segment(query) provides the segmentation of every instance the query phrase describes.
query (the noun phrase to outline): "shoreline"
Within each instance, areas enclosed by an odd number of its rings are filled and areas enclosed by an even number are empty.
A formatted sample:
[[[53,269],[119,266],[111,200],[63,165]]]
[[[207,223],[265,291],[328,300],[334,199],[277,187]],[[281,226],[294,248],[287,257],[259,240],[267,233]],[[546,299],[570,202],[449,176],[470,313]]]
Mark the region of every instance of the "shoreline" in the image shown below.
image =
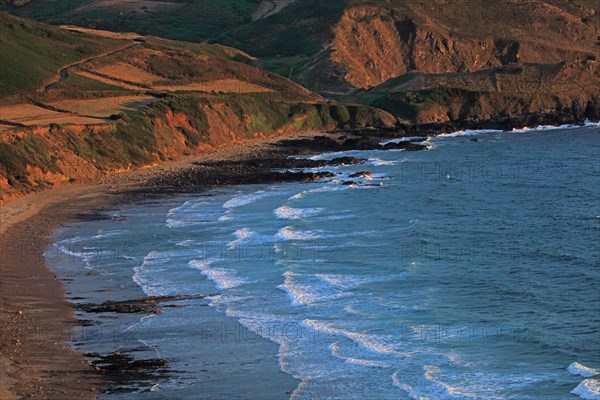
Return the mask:
[[[25,212],[11,217],[7,225],[4,218],[0,240],[2,247],[2,258],[0,262],[0,322],[3,328],[0,343],[2,354],[1,360],[3,381],[0,387],[0,396],[4,399],[15,399],[19,396],[33,396],[37,398],[91,398],[97,391],[100,380],[92,374],[85,358],[67,346],[68,330],[64,327],[74,327],[78,322],[71,307],[66,300],[63,284],[47,266],[43,253],[50,242],[55,229],[72,220],[72,214],[85,212],[99,206],[108,200],[98,186],[84,194],[83,188],[58,189],[51,194],[43,193],[49,200],[44,204],[35,204],[38,194],[24,200],[14,208],[25,207]],[[72,202],[68,207],[63,206],[68,202]]]
[[[36,398],[92,398],[111,383],[94,371],[87,358],[68,347],[69,334],[62,328],[46,330],[42,327],[74,326],[78,323],[72,307],[66,300],[63,284],[48,267],[44,258],[44,252],[52,240],[53,231],[65,224],[85,218],[96,209],[107,207],[128,199],[143,199],[158,194],[171,196],[175,194],[237,184],[279,181],[283,178],[296,181],[312,181],[327,177],[316,174],[268,173],[274,168],[283,168],[282,161],[287,155],[350,149],[373,149],[383,138],[390,137],[390,132],[382,131],[373,136],[375,130],[361,130],[354,132],[340,132],[334,133],[308,132],[239,144],[201,155],[191,156],[151,168],[113,176],[93,184],[67,184],[2,204],[0,238],[2,247],[0,265],[0,322],[3,326],[0,338],[0,398],[9,400],[32,394]],[[408,150],[422,150],[425,148],[406,148],[407,141],[398,144]],[[396,137],[411,136],[406,130]],[[347,158],[337,162],[357,162]],[[437,129],[438,134],[447,133],[445,129]],[[346,135],[356,135],[349,139]]]
[[[208,153],[186,157],[151,168],[112,176],[94,184],[65,184],[40,192],[30,194],[3,204],[0,213],[0,322],[2,328],[0,335],[0,398],[8,400],[30,397],[38,399],[70,399],[93,398],[110,385],[110,381],[96,373],[86,357],[69,347],[70,329],[78,324],[73,307],[67,302],[63,283],[47,265],[44,254],[58,228],[74,221],[83,220],[95,210],[116,205],[121,201],[150,197],[163,189],[148,184],[162,176],[181,173],[198,162],[217,163],[226,160],[246,160],[257,154],[264,156],[270,153],[269,145],[281,141],[282,136],[264,140],[242,143]],[[285,138],[307,139],[321,134],[318,132],[302,132]],[[183,192],[179,190],[174,193],[164,192],[168,196]],[[195,190],[203,190],[198,185]]]

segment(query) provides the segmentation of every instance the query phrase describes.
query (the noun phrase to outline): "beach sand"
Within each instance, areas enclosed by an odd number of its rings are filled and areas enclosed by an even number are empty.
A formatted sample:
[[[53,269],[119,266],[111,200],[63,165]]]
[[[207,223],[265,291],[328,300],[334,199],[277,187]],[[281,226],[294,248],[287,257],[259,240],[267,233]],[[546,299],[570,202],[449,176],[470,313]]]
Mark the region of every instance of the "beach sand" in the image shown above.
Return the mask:
[[[86,358],[66,347],[69,329],[77,324],[72,309],[66,301],[62,284],[46,266],[43,254],[52,236],[54,229],[69,221],[72,215],[97,207],[109,199],[103,187],[99,185],[82,187],[70,185],[23,198],[2,206],[2,232],[0,236],[1,253],[0,268],[0,322],[2,329],[0,340],[1,357],[0,362],[0,399],[28,398],[51,399],[69,399],[92,398],[100,381],[87,364]]]
[[[55,230],[68,223],[85,217],[85,213],[108,206],[134,193],[136,197],[144,196],[147,182],[167,173],[171,173],[188,168],[196,161],[238,160],[264,156],[272,150],[271,144],[280,139],[272,138],[261,141],[238,144],[199,156],[191,156],[152,168],[113,176],[102,181],[84,184],[67,184],[5,203],[0,208],[0,396],[3,400],[23,398],[48,399],[70,399],[93,398],[110,384],[89,365],[86,358],[69,347],[70,332],[78,323],[73,309],[66,300],[63,284],[47,266],[43,255],[51,241]],[[292,137],[304,138],[316,136],[319,132],[304,132]]]

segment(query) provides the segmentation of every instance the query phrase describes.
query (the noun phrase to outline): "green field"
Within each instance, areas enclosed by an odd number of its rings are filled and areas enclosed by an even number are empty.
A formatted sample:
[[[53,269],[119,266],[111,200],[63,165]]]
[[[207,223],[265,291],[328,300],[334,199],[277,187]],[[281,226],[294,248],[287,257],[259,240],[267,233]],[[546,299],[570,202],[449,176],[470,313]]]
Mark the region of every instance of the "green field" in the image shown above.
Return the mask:
[[[4,55],[0,64],[0,96],[4,97],[21,92],[35,91],[46,81],[56,75],[57,71],[64,65],[101,53],[121,45],[120,41],[85,35],[74,35],[57,28],[42,25],[33,21],[22,20],[5,13],[0,13],[0,47]]]

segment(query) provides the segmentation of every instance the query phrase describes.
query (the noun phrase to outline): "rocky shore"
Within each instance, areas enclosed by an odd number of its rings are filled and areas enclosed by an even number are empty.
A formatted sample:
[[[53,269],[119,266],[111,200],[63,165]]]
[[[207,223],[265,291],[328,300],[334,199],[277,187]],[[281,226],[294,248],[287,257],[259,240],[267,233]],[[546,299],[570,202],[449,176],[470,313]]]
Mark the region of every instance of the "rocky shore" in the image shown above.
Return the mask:
[[[188,166],[174,170],[166,170],[146,181],[144,186],[150,191],[173,192],[187,192],[228,185],[253,184],[285,182],[311,182],[334,177],[331,172],[312,172],[310,169],[347,164],[360,165],[366,160],[354,157],[340,157],[329,160],[313,160],[302,156],[327,152],[341,152],[355,150],[390,150],[421,151],[429,149],[423,142],[429,137],[465,130],[494,130],[509,131],[546,125],[556,126],[565,125],[583,125],[586,120],[577,117],[572,113],[535,114],[480,121],[471,120],[451,122],[420,124],[407,124],[399,123],[394,126],[339,130],[294,137],[285,137],[268,141],[238,159],[215,159],[191,162]]]
[[[123,386],[129,376],[133,379],[151,379],[153,375],[169,369],[165,360],[135,360],[128,354],[91,354],[84,357],[69,348],[68,331],[73,325],[86,323],[74,319],[73,308],[65,301],[63,285],[46,266],[43,253],[52,239],[53,229],[76,220],[102,218],[102,210],[126,203],[229,185],[296,181],[310,182],[335,178],[334,174],[326,171],[314,172],[314,168],[347,164],[360,165],[366,160],[354,157],[340,157],[329,160],[316,160],[305,157],[311,154],[352,150],[380,150],[401,149],[409,151],[427,150],[427,146],[422,143],[427,137],[462,130],[492,129],[507,130],[544,125],[580,124],[585,122],[570,115],[549,114],[497,119],[488,121],[468,121],[418,125],[398,124],[392,127],[358,129],[330,132],[306,132],[296,135],[238,144],[199,156],[192,156],[152,168],[114,176],[94,184],[67,184],[4,204],[2,208],[2,227],[0,239],[4,250],[0,266],[0,322],[3,328],[0,338],[0,372],[1,378],[0,397],[8,399],[23,397],[42,399],[67,398],[92,398],[100,391],[115,385]],[[173,306],[177,298],[142,298],[118,303],[86,304],[81,308],[91,312],[160,313],[161,307]],[[53,325],[61,327],[55,338],[32,333],[31,328]],[[361,170],[356,176],[369,176],[370,170]]]

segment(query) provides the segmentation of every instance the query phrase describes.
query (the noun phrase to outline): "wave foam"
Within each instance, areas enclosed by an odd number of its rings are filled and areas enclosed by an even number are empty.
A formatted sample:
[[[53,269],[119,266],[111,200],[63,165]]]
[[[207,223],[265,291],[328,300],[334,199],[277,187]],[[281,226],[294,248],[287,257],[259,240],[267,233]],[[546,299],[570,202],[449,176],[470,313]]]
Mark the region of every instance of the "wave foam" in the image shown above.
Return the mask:
[[[399,388],[407,394],[411,399],[416,400],[427,400],[427,398],[423,397],[414,389],[409,385],[400,381],[398,374],[398,370],[392,374],[392,379],[393,385]]]
[[[224,222],[222,221],[228,221],[232,219],[233,219],[229,211],[228,212],[218,218],[218,221]]]
[[[336,357],[336,358],[344,360],[345,363],[350,364],[358,365],[367,367],[386,368],[390,368],[389,364],[382,362],[374,360],[370,360],[361,358],[349,357],[343,356],[340,351],[340,347],[338,343],[334,341],[329,347],[331,351],[332,356]]]
[[[368,161],[372,164],[370,165],[377,166],[396,165],[397,163],[396,161],[384,160],[374,157],[368,159]]]
[[[224,203],[222,207],[230,209],[250,204],[262,199],[280,194],[276,192],[269,192],[262,190],[249,194],[239,195],[232,198]]]
[[[344,294],[328,285],[323,285],[323,281],[314,275],[295,273],[287,270],[284,274],[285,279],[283,284],[278,286],[278,288],[287,292],[294,305],[311,305],[317,302],[325,300],[332,299],[342,296]]]
[[[342,187],[335,185],[327,185],[329,186],[325,186],[314,189],[309,190],[298,193],[288,198],[290,199],[287,200],[294,200],[301,199],[307,196],[312,194],[325,192],[338,191],[346,189],[346,187]]]
[[[309,157],[308,159],[311,160],[332,160],[332,159],[355,155],[363,152],[363,150],[348,150],[346,151],[332,152],[328,152]]]
[[[574,375],[580,376],[588,378],[600,374],[600,370],[594,369],[586,366],[577,362],[573,362],[567,367],[568,372]]]
[[[208,223],[213,222],[217,217],[215,216],[221,214],[220,210],[217,211],[211,208],[209,203],[198,199],[194,199],[185,202],[180,206],[170,209],[167,214],[165,225],[170,229]]]
[[[192,260],[188,264],[193,268],[200,270],[205,276],[216,284],[217,288],[221,290],[233,288],[247,283],[247,281],[240,277],[236,276],[234,271],[221,268],[210,268],[211,261]]]
[[[473,136],[476,135],[490,133],[500,133],[504,132],[502,130],[486,129],[483,129],[479,130],[463,130],[445,134],[442,134],[438,136],[442,138],[449,137]]]
[[[338,328],[337,328],[330,323],[314,320],[306,319],[302,322],[311,329],[331,334],[344,336],[361,345],[367,349],[375,353],[386,354],[394,354],[403,356],[407,355],[397,352],[392,345],[384,343],[380,338],[375,335],[371,335],[363,333],[357,333]]]
[[[317,232],[311,231],[297,231],[294,227],[290,226],[285,227],[280,229],[276,236],[281,239],[286,240],[311,240],[320,238],[320,236]]]
[[[578,396],[584,399],[591,400],[600,400],[600,379],[587,379],[583,381],[574,389],[570,393]]]
[[[424,137],[420,136],[414,136],[412,137],[406,137],[393,139],[385,141],[378,143],[383,146],[384,146],[388,144],[397,144],[402,142],[406,142],[417,139],[424,139]]]
[[[133,268],[134,272],[132,279],[144,292],[147,296],[160,296],[167,295],[171,292],[168,287],[164,285],[164,281],[160,279],[161,274],[165,272],[163,267],[170,258],[168,254],[163,253],[156,251],[150,251],[144,258],[142,264]]]
[[[231,250],[237,248],[237,246],[243,243],[249,239],[251,237],[255,235],[253,231],[248,228],[242,228],[237,230],[232,234],[237,238],[229,243],[227,248]]]
[[[313,216],[323,211],[323,208],[294,208],[286,206],[281,206],[273,212],[278,219],[296,220]]]
[[[547,125],[540,125],[535,127],[515,128],[510,132],[524,133],[536,131],[547,131],[569,129],[574,129],[581,128],[581,125],[573,124],[564,124],[559,126]],[[438,135],[437,137],[442,138],[452,137],[471,136],[482,134],[491,133],[503,133],[503,130],[489,129],[481,129],[479,130],[463,130],[445,134]],[[600,122],[592,122],[587,119],[583,126],[584,127],[600,127]]]
[[[340,288],[346,290],[353,289],[373,280],[363,277],[358,277],[349,275],[331,274],[316,274],[315,276],[328,283],[332,285]]]
[[[426,365],[422,368],[425,370],[425,378],[429,381],[436,384],[445,390],[448,394],[453,395],[458,395],[462,398],[468,397],[469,398],[476,398],[477,396],[471,393],[467,392],[463,389],[455,387],[439,379],[438,376],[440,371],[438,367],[430,365]]]
[[[176,243],[176,246],[185,247],[189,247],[193,244],[193,240],[187,239],[185,240],[183,240]]]
[[[567,129],[574,129],[581,128],[581,125],[573,124],[564,124],[559,126],[547,125],[542,125],[535,127],[531,128],[527,127],[519,129],[513,129],[512,132],[520,132],[543,131],[547,131]],[[600,127],[600,122],[593,122],[586,120],[582,127]]]

